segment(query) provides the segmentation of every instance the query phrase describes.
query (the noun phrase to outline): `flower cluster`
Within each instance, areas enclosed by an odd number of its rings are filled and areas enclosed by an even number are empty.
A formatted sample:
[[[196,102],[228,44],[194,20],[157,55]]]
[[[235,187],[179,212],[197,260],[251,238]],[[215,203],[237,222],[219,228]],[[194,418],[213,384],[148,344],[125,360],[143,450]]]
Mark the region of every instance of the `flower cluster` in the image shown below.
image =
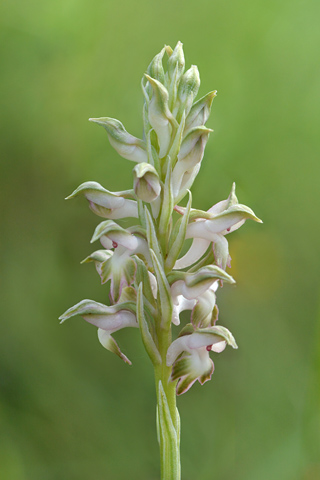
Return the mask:
[[[125,327],[140,328],[142,340],[154,365],[166,364],[171,370],[171,380],[177,384],[177,395],[186,392],[197,379],[202,384],[211,378],[214,367],[209,352],[222,352],[227,345],[237,348],[234,338],[226,328],[216,325],[218,314],[215,291],[224,283],[234,284],[234,280],[225,270],[231,263],[226,235],[239,228],[248,218],[261,223],[250,208],[238,202],[233,184],[229,197],[206,211],[191,208],[192,199],[190,189],[200,168],[206,144],[211,130],[205,126],[216,90],[195,101],[200,85],[199,70],[193,65],[186,71],[182,45],[179,41],[174,50],[167,46],[152,60],[142,80],[144,100],[143,115],[144,133],[143,141],[128,133],[120,121],[107,117],[89,120],[104,127],[113,148],[124,158],[136,162],[133,171],[133,189],[114,193],[93,181],[83,183],[68,198],[84,196],[93,212],[104,219],[95,230],[91,242],[99,241],[102,246],[83,261],[93,262],[103,284],[110,282],[109,306],[90,300],[84,300],[69,309],[59,318],[63,321],[78,314],[97,327],[99,340],[105,348],[115,353],[126,362],[130,363],[112,336],[114,332]],[[190,323],[184,326],[175,340],[171,340],[172,324],[180,326],[180,312],[190,310]],[[121,219],[129,217],[135,219],[134,225],[128,228],[121,227]],[[191,248],[181,257],[186,239],[192,239]],[[164,352],[162,336],[171,339]],[[187,194],[189,199],[185,208],[179,205]]]

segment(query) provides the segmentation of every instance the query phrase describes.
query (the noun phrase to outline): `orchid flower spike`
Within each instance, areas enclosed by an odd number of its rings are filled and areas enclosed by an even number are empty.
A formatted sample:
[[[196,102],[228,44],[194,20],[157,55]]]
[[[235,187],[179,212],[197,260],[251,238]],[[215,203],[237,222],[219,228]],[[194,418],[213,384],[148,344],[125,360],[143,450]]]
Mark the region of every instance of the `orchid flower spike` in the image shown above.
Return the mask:
[[[142,114],[143,130],[134,135],[128,132],[120,121],[110,117],[91,118],[90,121],[104,127],[110,143],[120,156],[135,163],[132,172],[133,180],[128,190],[112,192],[94,180],[82,183],[67,199],[84,196],[93,212],[104,219],[94,230],[91,242],[99,241],[102,246],[86,258],[82,263],[93,263],[109,298],[107,305],[91,300],[83,300],[67,310],[60,318],[61,322],[78,315],[98,328],[98,340],[108,350],[115,353],[126,363],[131,363],[113,338],[114,333],[125,327],[138,328],[148,356],[154,367],[157,392],[157,424],[162,466],[162,480],[180,480],[179,446],[180,442],[180,421],[176,406],[176,396],[188,391],[197,379],[202,384],[211,379],[215,367],[209,354],[222,352],[227,345],[237,348],[234,338],[227,328],[217,325],[218,315],[219,285],[234,285],[236,280],[225,270],[231,266],[227,235],[241,227],[247,219],[262,223],[250,208],[238,202],[233,184],[230,195],[206,211],[193,208],[191,188],[204,160],[206,145],[213,130],[206,126],[217,91],[213,90],[197,100],[200,83],[199,70],[194,64],[186,67],[182,43],[178,42],[174,49],[167,45],[153,58],[141,80],[144,102]],[[181,324],[183,329],[177,334],[171,331]],[[186,207],[179,205],[187,194],[188,199]],[[192,238],[192,246],[187,249],[185,241]]]

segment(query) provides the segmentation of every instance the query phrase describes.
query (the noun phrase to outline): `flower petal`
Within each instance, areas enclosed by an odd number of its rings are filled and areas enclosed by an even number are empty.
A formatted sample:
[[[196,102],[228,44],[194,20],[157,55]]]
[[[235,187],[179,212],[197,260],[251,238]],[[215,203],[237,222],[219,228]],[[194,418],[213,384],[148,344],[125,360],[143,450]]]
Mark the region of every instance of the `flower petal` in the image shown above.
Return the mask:
[[[98,338],[102,346],[113,353],[114,353],[120,357],[124,362],[130,365],[133,363],[121,352],[121,351],[117,343],[110,334],[110,333],[106,331],[99,328],[98,331]]]

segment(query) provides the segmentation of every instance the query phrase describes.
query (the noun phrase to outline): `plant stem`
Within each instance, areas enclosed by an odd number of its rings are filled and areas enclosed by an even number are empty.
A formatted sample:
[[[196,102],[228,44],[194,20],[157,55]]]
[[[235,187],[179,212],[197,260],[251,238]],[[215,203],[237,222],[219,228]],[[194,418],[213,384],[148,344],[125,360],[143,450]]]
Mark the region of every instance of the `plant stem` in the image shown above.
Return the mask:
[[[160,336],[162,340],[166,339],[167,341],[162,342],[161,348],[162,364],[155,368],[155,375],[157,398],[157,424],[158,440],[160,448],[161,480],[181,480],[180,454],[180,419],[178,410],[176,406],[176,382],[170,381],[171,367],[166,366],[165,356],[167,349],[164,344],[167,344],[168,338],[171,334],[171,328],[170,333],[163,330]]]

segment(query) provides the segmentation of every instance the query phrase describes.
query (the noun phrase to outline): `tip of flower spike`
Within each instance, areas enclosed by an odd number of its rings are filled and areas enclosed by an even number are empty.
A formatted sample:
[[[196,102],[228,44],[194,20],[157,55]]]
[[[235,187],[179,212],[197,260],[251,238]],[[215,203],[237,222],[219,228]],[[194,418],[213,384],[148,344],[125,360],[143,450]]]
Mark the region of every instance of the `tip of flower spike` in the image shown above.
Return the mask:
[[[95,123],[99,124],[101,123],[101,119],[99,118],[89,118],[89,121]]]
[[[168,45],[165,45],[164,48],[166,52],[169,57],[172,55],[173,51],[172,47]]]

